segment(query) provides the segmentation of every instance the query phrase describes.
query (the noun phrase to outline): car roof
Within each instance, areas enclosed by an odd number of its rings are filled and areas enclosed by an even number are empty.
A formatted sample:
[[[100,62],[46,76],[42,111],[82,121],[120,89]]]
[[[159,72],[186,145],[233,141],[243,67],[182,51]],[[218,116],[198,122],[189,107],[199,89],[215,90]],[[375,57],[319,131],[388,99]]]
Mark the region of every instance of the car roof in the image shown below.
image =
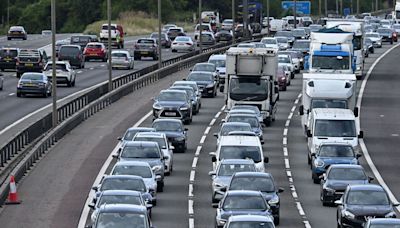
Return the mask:
[[[263,177],[272,178],[272,174],[263,172],[250,172],[246,171],[248,172],[238,172],[233,175],[233,176],[238,177]]]
[[[313,109],[312,110],[313,114],[315,117],[315,119],[327,119],[346,120],[351,120],[355,119],[355,117],[353,111],[349,109],[329,108],[315,108]]]
[[[137,196],[141,196],[142,194],[142,193],[138,191],[128,190],[106,190],[102,192],[102,196],[107,195],[105,196],[110,195],[124,195]]]
[[[115,213],[122,212],[141,213],[145,214],[146,213],[147,215],[147,209],[145,206],[128,204],[103,204],[99,209],[99,213],[108,213],[117,212]]]
[[[258,137],[259,136],[250,136],[236,135],[232,136],[228,135],[221,138],[220,145],[223,146],[256,146],[260,145],[260,141]]]
[[[258,222],[273,222],[272,218],[268,216],[254,215],[248,214],[250,215],[234,215],[229,217],[229,221],[232,222],[239,222],[243,221],[243,222],[247,221]]]
[[[54,63],[57,64],[63,64],[67,65],[69,63],[66,61],[58,61],[58,60]],[[49,61],[45,64],[52,64],[52,61]]]
[[[175,85],[174,87],[174,85],[169,88],[173,90],[175,89],[178,90],[180,89],[191,90],[194,92],[194,91],[193,87],[181,85]]]
[[[127,131],[140,130],[150,130],[155,131],[155,129],[150,127],[131,127],[127,129]]]
[[[192,71],[189,75],[189,76],[193,74],[202,74],[209,75],[213,76],[213,72],[203,71]]]
[[[236,113],[232,113],[234,114],[230,114],[229,117],[239,117],[237,116],[244,117],[248,117],[257,118],[257,117],[254,113],[250,114],[246,114],[242,113],[243,114]]]
[[[129,54],[129,51],[125,50],[112,50],[112,53],[110,54],[118,53]]]
[[[189,84],[196,85],[197,87],[197,83],[193,81],[185,81],[181,80],[183,81],[175,81],[173,85],[180,84]]]
[[[235,196],[242,196],[240,195],[247,196],[261,196],[262,198],[261,192],[257,191],[249,190],[228,190],[226,193],[226,195]]]
[[[10,47],[1,47],[0,50],[17,50],[18,52],[19,48],[11,47]]]
[[[177,90],[167,89],[166,90],[162,90],[161,89],[160,94],[163,93],[170,93],[174,92],[177,93],[186,94],[186,92],[181,90]]]
[[[214,54],[210,56],[208,60],[226,60],[226,54]]]
[[[157,142],[147,141],[128,141],[124,146],[129,147],[127,146],[132,146],[149,147],[158,147],[158,143]]]
[[[124,165],[125,166],[143,166],[150,167],[149,163],[141,161],[119,161],[117,162],[116,162],[114,166]]]
[[[21,77],[23,77],[25,75],[40,75],[46,77],[47,77],[44,73],[34,72],[27,72],[23,73]]]
[[[400,224],[400,219],[396,218],[374,218],[369,220],[370,224]]]
[[[134,137],[134,138],[143,137],[159,138],[166,138],[165,133],[157,132],[138,132]]]
[[[67,45],[62,45],[61,48],[66,47],[72,47],[79,48],[80,50],[81,46],[80,45],[66,44]]]
[[[216,66],[212,63],[204,62],[200,63],[196,63],[195,66],[200,65],[205,65]]]
[[[248,165],[254,164],[254,161],[249,159],[223,159],[220,163],[220,165],[225,164],[250,164]]]
[[[133,175],[107,175],[109,176],[104,176],[103,181],[109,179],[129,179],[136,180],[138,179],[143,180],[143,178],[139,176]]]
[[[242,122],[226,122],[224,123],[223,123],[221,127],[228,126],[252,126],[248,123]]]
[[[162,119],[157,119],[153,121],[153,124],[157,122],[173,122],[182,124],[182,120],[178,119],[166,118],[160,118]],[[182,92],[184,92],[183,90]]]
[[[347,168],[360,169],[364,170],[364,169],[361,165],[351,164],[333,164],[329,166],[330,169],[341,168]]]
[[[369,190],[380,191],[385,192],[385,191],[382,186],[374,184],[359,184],[355,185],[349,185],[348,187],[352,190]]]
[[[247,114],[253,114],[257,112],[255,110],[243,109],[233,109],[231,110],[227,113],[232,114],[241,113],[245,114],[249,113]]]

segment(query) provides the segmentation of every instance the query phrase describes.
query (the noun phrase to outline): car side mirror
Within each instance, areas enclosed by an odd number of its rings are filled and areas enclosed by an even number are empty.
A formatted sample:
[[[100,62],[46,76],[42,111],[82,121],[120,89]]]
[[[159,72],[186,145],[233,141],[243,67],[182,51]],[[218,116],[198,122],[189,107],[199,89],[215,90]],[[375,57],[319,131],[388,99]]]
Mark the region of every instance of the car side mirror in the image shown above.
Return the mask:
[[[211,158],[212,162],[217,162],[217,161],[216,157],[213,157]]]
[[[216,175],[216,172],[215,171],[211,171],[207,174],[212,177]]]
[[[264,159],[264,163],[269,163],[269,157],[265,157]]]
[[[218,133],[214,133],[213,136],[217,138],[218,138]]]
[[[305,106],[301,105],[299,107],[299,113],[300,115],[304,115],[304,107]]]
[[[92,190],[97,191],[98,191],[98,186],[94,186],[93,185]]]
[[[278,189],[278,193],[280,193],[284,192],[284,188],[280,187]]]
[[[264,140],[262,140],[260,141],[261,145],[264,145],[265,144]]]
[[[120,156],[117,154],[113,154],[112,157],[116,159]]]
[[[311,130],[307,130],[307,137],[312,137],[312,135]]]
[[[400,203],[393,203],[391,204],[395,207],[400,206]]]
[[[373,181],[375,178],[370,176],[368,176],[368,181],[369,183]]]
[[[188,128],[184,128],[184,131],[188,131]]]
[[[357,153],[356,156],[356,158],[358,158],[362,157],[362,154],[361,153]]]
[[[95,204],[94,203],[90,203],[89,205],[88,203],[88,207],[94,210],[95,208]]]
[[[122,140],[122,137],[118,137],[117,140],[120,141]]]
[[[193,71],[192,67],[191,69],[190,67],[189,71]]]
[[[171,149],[169,150],[174,150],[175,148],[175,147],[171,145],[169,148]]]
[[[162,146],[162,149],[167,149],[167,147],[166,146]]]
[[[359,138],[363,138],[364,136],[364,135],[363,131],[360,131],[358,137]]]
[[[311,156],[314,157],[316,156],[316,153],[312,152],[314,153],[311,153]]]
[[[219,89],[222,94],[224,91],[224,85],[221,85]]]
[[[343,204],[341,200],[338,200],[334,201],[334,204],[338,206]]]
[[[355,107],[353,111],[355,117],[358,117],[359,115],[359,108],[357,107]]]
[[[162,179],[161,175],[156,175],[155,180],[158,182],[162,180]]]

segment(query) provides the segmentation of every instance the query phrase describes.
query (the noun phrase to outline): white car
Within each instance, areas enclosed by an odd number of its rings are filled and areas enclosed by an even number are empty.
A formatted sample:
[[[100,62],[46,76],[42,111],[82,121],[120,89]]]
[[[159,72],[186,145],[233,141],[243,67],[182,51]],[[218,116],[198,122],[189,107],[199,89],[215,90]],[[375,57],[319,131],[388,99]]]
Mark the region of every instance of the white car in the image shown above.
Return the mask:
[[[178,26],[174,24],[165,24],[162,29],[163,34],[164,33],[168,32],[169,28],[175,28]]]
[[[267,47],[268,48],[273,48],[278,50],[279,48],[279,47],[277,39],[270,37],[266,37],[262,38],[260,42],[265,44]]]
[[[208,63],[213,63],[216,67],[219,72],[219,84],[222,85],[225,83],[226,73],[226,54],[214,54],[210,56],[208,60]]]
[[[233,20],[231,19],[227,19],[223,20],[221,27],[221,29],[228,30],[232,30],[234,26],[233,25]]]
[[[129,51],[123,50],[113,50],[111,54],[112,58],[111,59],[111,66],[113,69],[116,68],[124,68],[128,70],[134,68],[134,57],[130,55]]]
[[[287,37],[275,37],[276,41],[277,40],[279,48],[279,50],[288,50],[286,49],[290,48],[290,45],[288,40]]]
[[[293,79],[295,75],[295,67],[292,60],[291,56],[287,54],[279,54],[278,57],[278,64],[285,65],[287,66],[291,73],[291,79]]]
[[[72,68],[69,62],[67,61],[56,61],[56,80],[57,84],[66,84],[68,87],[75,86],[76,77],[76,73]],[[49,61],[46,65],[44,69],[44,74],[48,77],[49,81],[52,81],[52,69],[53,65],[51,61]]]
[[[177,37],[176,37],[171,46],[171,50],[172,52],[185,51],[194,51],[195,49],[195,44],[191,37],[187,36],[179,36]]]
[[[381,48],[382,46],[382,37],[378,34],[380,33],[374,32],[370,32],[372,33],[367,33],[365,34],[365,38],[369,38],[373,43],[373,46],[376,47]]]
[[[173,169],[173,151],[174,147],[170,144],[165,134],[164,133],[156,132],[138,132],[134,137],[132,141],[146,141],[157,142],[161,151],[162,151],[165,161],[165,173],[166,175],[170,175],[172,173]]]

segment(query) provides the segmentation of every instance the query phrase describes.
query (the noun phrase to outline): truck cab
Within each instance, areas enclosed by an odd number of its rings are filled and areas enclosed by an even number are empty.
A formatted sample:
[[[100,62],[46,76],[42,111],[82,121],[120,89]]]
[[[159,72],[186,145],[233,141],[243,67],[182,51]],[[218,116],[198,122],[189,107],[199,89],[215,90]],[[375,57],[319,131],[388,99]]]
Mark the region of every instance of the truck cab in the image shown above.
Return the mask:
[[[276,74],[278,65],[277,56],[277,50],[270,48],[259,48],[255,49],[251,48],[235,48],[231,47],[226,53],[226,77],[225,84],[220,87],[220,91],[224,93],[226,106],[228,112],[234,105],[253,105],[258,107],[262,114],[264,123],[268,125],[275,120],[275,116],[277,108],[277,102],[279,94],[276,78]]]
[[[326,143],[347,143],[351,145],[356,153],[360,151],[359,142],[358,138],[363,138],[363,132],[359,130],[358,123],[354,114],[351,110],[346,109],[332,108],[316,108],[311,111],[309,127],[307,130],[308,144],[308,148],[309,150],[308,155],[309,163],[311,160],[311,154],[316,153],[321,144]]]

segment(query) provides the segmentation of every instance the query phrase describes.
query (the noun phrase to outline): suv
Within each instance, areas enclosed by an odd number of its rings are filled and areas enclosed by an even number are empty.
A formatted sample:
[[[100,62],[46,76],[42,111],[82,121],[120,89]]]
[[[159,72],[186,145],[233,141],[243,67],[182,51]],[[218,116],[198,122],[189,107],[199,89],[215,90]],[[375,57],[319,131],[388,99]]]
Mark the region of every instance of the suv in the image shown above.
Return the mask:
[[[16,72],[18,79],[23,73],[28,72],[42,72],[44,67],[47,62],[48,58],[46,52],[42,50],[34,49],[21,49],[19,53],[18,53],[16,65]]]
[[[111,33],[111,44],[112,46],[116,46],[118,49],[123,48],[124,48],[124,36],[125,34],[122,25],[116,24],[111,24],[111,29],[110,27]],[[101,42],[107,45],[108,43],[108,24],[103,24],[99,35],[100,39],[100,43]]]
[[[1,71],[4,71],[6,69],[14,69],[16,68],[17,58],[19,51],[19,49],[17,48],[1,48],[0,51],[0,67]]]
[[[10,40],[15,38],[20,39],[26,40],[27,38],[27,34],[24,28],[25,27],[19,26],[11,26],[7,34],[7,40]]]
[[[75,86],[76,77],[76,73],[71,67],[68,61],[56,61],[55,65],[56,69],[56,79],[57,85],[63,83],[65,83],[68,87]],[[52,81],[52,73],[53,65],[51,61],[49,61],[46,65],[44,69],[45,73],[49,80],[50,81]]]
[[[85,64],[85,57],[82,50],[81,46],[77,45],[63,45],[62,47],[61,45],[58,55],[58,60],[61,61],[69,61],[71,65],[71,66],[79,68],[84,68]]]
[[[138,40],[134,47],[134,59],[137,60],[144,56],[145,57],[152,57],[154,61],[155,60],[158,60],[159,56],[158,49],[158,47],[156,39],[150,38],[142,38]]]

